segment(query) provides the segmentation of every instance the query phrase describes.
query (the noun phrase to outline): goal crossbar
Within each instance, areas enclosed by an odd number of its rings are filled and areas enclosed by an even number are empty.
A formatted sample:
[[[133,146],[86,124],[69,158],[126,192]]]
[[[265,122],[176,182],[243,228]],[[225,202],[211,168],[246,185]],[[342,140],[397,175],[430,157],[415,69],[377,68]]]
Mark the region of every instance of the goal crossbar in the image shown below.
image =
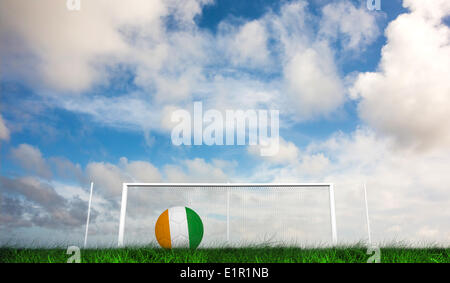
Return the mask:
[[[207,188],[215,187],[226,188],[248,188],[252,187],[257,188],[272,188],[276,187],[293,188],[297,187],[302,188],[327,187],[329,192],[330,210],[331,231],[332,241],[333,245],[337,245],[337,236],[336,217],[335,206],[334,187],[333,183],[123,183],[121,205],[119,229],[118,242],[118,247],[123,247],[125,222],[127,204],[128,188],[159,188],[163,187],[180,188],[184,187]],[[227,240],[229,237],[229,195],[227,201]]]

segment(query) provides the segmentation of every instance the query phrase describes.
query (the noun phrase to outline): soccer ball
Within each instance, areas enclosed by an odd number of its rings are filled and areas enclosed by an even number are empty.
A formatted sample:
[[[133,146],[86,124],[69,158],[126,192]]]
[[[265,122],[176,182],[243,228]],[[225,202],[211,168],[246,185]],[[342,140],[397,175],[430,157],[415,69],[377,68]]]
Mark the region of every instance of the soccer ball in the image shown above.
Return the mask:
[[[164,211],[159,217],[155,226],[155,235],[157,240],[161,247],[168,249],[175,248],[189,248],[193,249],[197,248],[201,241],[203,236],[203,224],[199,215],[191,208],[178,206],[176,207],[172,207]]]

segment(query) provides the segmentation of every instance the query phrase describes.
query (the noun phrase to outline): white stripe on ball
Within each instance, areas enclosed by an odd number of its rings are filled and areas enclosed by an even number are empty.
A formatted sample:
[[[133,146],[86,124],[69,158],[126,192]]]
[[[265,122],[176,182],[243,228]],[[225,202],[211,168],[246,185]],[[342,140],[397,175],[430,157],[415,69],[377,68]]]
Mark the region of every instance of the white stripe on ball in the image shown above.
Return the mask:
[[[187,219],[185,207],[177,206],[179,207],[174,207],[170,208],[168,212],[171,242],[171,248],[189,248],[189,236]]]

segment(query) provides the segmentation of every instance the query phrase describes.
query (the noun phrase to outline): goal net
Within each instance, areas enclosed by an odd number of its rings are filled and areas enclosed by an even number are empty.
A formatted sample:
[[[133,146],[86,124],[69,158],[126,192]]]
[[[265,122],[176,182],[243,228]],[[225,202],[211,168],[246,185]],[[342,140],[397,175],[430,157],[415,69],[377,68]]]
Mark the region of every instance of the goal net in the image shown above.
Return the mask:
[[[160,214],[168,208],[176,206],[183,206],[191,208],[201,217],[204,228],[204,234],[200,247],[247,246],[261,245],[284,246],[312,246],[335,245],[337,241],[334,196],[333,185],[328,183],[308,184],[217,184],[143,183],[124,183],[122,195],[118,242],[119,246],[142,245],[156,245],[155,230],[155,224]]]

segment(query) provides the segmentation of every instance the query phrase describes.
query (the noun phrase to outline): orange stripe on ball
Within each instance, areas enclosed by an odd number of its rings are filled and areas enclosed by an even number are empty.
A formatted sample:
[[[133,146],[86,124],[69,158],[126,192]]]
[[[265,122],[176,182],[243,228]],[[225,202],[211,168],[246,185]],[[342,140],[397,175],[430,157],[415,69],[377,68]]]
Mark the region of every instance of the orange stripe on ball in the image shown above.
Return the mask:
[[[171,247],[171,242],[170,231],[168,210],[165,210],[159,217],[156,223],[155,228],[155,235],[158,242],[163,248],[170,249]]]

